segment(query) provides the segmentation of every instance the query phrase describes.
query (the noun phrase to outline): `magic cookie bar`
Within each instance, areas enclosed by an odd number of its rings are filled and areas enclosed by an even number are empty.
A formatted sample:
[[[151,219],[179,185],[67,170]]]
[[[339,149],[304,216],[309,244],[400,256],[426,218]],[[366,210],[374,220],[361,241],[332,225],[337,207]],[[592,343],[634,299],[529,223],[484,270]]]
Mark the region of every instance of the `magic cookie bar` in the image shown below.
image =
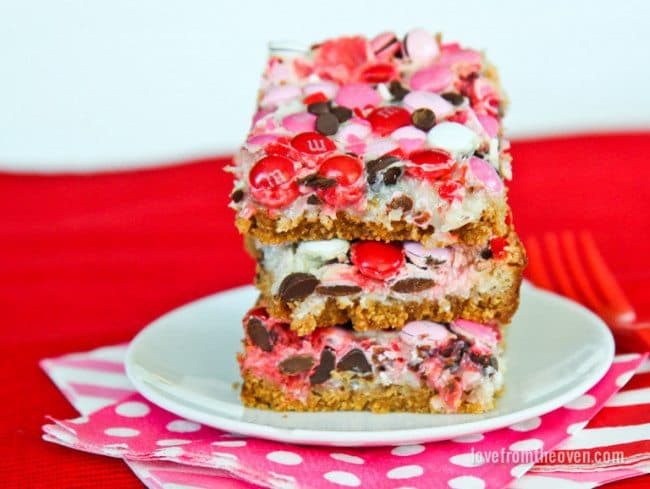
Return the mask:
[[[290,241],[337,239],[351,240],[420,241],[436,247],[457,243],[477,245],[508,232],[508,209],[503,181],[511,176],[508,143],[501,137],[504,101],[495,72],[480,52],[449,43],[419,30],[409,33],[403,42],[388,32],[369,40],[361,36],[332,39],[303,50],[272,49],[264,75],[250,132],[234,163],[235,188],[231,196],[238,229],[265,244],[278,244]]]
[[[460,319],[447,324],[424,321],[409,322],[399,331],[356,332],[340,327],[319,328],[312,334],[300,337],[285,324],[269,316],[264,307],[256,307],[244,319],[244,352],[238,356],[243,380],[242,399],[246,406],[286,411],[367,410],[377,412],[405,411],[426,413],[483,412],[493,408],[495,397],[502,390],[504,366],[500,344],[500,331],[495,325],[484,325]]]

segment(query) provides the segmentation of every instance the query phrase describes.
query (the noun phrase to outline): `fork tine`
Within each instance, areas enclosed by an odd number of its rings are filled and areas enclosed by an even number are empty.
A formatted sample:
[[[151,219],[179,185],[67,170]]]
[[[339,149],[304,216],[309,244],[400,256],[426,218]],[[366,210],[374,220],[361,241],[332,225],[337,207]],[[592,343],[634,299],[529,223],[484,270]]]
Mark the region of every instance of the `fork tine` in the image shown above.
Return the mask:
[[[540,244],[537,238],[531,235],[526,241],[526,250],[528,258],[528,271],[532,282],[539,287],[549,290],[553,290],[552,283],[545,267]]]
[[[577,302],[582,302],[579,298],[577,293],[571,282],[569,275],[562,261],[558,238],[556,234],[552,233],[545,233],[544,240],[549,257],[550,262],[550,266],[560,290],[561,293]]]
[[[564,231],[560,233],[560,240],[568,268],[577,287],[584,298],[587,306],[600,314],[604,313],[604,306],[602,302],[598,297],[589,280],[578,254],[575,234],[569,231]]]
[[[585,259],[597,286],[607,301],[610,310],[615,316],[615,320],[620,323],[626,323],[636,321],[636,315],[632,306],[609,269],[606,264],[596,245],[592,235],[588,231],[584,231],[579,234],[579,239],[583,249]]]

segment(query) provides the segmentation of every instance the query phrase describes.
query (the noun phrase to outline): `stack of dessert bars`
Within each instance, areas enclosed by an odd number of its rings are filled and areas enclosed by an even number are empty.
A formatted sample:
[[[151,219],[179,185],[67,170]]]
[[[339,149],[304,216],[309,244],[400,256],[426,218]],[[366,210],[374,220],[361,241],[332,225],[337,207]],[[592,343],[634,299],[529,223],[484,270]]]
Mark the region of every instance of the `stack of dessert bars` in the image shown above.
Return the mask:
[[[511,178],[511,163],[501,121],[505,104],[495,70],[479,52],[417,29],[400,39],[388,32],[371,39],[360,36],[334,38],[304,49],[272,44],[250,131],[230,170],[236,179],[231,204],[247,248],[257,261],[256,285],[261,295],[243,320],[244,348],[238,358],[243,380],[241,396],[246,406],[286,411],[367,410],[378,412],[483,412],[494,407],[495,397],[502,391],[505,367],[501,331],[516,312],[525,254],[514,230],[503,181]]]

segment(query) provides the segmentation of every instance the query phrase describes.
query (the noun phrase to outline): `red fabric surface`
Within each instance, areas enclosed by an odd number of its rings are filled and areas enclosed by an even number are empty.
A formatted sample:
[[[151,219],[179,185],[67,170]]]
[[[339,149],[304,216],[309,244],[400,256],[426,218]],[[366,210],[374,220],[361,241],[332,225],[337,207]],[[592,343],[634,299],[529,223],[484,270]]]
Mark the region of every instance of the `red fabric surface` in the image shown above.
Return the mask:
[[[225,160],[213,158],[161,169],[86,176],[50,176],[0,175],[0,319],[0,378],[4,391],[0,405],[0,479],[4,487],[65,488],[113,488],[142,487],[121,461],[78,453],[40,441],[40,427],[47,413],[62,419],[76,414],[37,366],[38,359],[125,341],[155,317],[191,299],[251,281],[254,265],[242,250],[241,241],[233,225],[233,214],[226,206],[231,185],[230,177],[221,170]],[[566,229],[590,229],[609,264],[643,320],[650,318],[650,303],[647,290],[650,286],[650,220],[649,175],[650,133],[572,137],[514,142],[515,177],[510,196],[517,226],[522,236]],[[636,479],[629,487],[641,487]]]

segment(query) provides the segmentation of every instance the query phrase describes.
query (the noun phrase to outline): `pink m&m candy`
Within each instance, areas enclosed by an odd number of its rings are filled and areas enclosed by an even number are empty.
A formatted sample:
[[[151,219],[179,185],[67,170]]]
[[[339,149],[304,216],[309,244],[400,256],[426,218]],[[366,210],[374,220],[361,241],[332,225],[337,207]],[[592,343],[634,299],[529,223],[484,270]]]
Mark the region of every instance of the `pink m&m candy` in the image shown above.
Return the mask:
[[[414,73],[409,82],[412,89],[415,90],[421,90],[433,92],[442,92],[450,86],[453,80],[453,75],[448,66],[435,65],[434,66],[423,68]]]
[[[486,133],[488,134],[491,139],[497,136],[499,127],[499,124],[496,118],[490,115],[486,114],[476,114],[478,119]]]
[[[426,91],[412,91],[404,97],[403,102],[405,107],[412,112],[420,108],[426,108],[432,110],[436,116],[436,120],[440,120],[447,117],[455,112],[455,107],[450,103],[438,94]]]
[[[375,106],[381,102],[381,98],[377,91],[370,86],[364,83],[350,83],[341,87],[335,99],[337,104],[343,106],[350,108],[364,108],[368,106]]]
[[[246,143],[251,146],[263,146],[270,143],[277,141],[280,136],[275,134],[260,134],[258,135],[254,135],[248,138]]]
[[[454,320],[451,325],[452,330],[459,334],[479,341],[487,345],[496,345],[500,339],[500,331],[494,326],[486,325],[463,319]]]
[[[416,29],[409,32],[405,38],[405,48],[408,56],[415,64],[427,64],[439,54],[439,48],[434,36],[425,30],[421,29]]]
[[[298,113],[291,114],[283,118],[282,122],[282,126],[289,131],[296,133],[315,131],[316,116],[307,112],[296,112]]]
[[[489,192],[496,193],[501,193],[504,187],[503,182],[492,165],[480,158],[472,156],[469,161],[470,168],[472,172],[485,186]]]
[[[278,86],[272,86],[264,95],[260,103],[261,107],[276,107],[281,104],[289,102],[298,98],[301,96],[301,89],[294,85],[282,85]]]

